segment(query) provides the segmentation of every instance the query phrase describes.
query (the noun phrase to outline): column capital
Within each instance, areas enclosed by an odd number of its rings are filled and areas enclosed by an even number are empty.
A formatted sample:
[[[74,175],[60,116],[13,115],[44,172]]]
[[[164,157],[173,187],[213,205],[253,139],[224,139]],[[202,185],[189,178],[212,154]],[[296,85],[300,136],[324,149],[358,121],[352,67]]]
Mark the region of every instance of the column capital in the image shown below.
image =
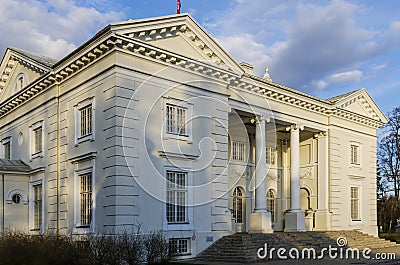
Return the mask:
[[[300,131],[304,130],[304,125],[297,124],[293,124],[291,125],[287,127],[286,126],[286,131],[293,131],[300,130]]]
[[[269,123],[271,119],[270,117],[263,115],[255,115],[255,117],[251,119],[251,123],[260,123],[264,122],[265,123]]]
[[[315,139],[320,138],[327,137],[328,136],[328,132],[326,131],[321,131],[321,132],[314,134],[314,137]]]

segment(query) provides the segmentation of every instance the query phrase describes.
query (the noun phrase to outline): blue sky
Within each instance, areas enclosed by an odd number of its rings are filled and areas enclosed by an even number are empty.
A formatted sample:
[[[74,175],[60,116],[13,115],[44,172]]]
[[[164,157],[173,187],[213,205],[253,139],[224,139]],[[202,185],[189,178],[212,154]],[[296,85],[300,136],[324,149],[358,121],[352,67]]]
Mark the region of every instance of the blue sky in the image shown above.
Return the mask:
[[[322,98],[327,98],[359,88],[366,88],[385,113],[400,105],[400,15],[400,1],[396,0],[295,0],[182,0],[182,11],[191,14],[222,46],[238,62],[245,61],[254,65],[256,74],[262,77],[265,67],[269,67],[271,77],[275,81]],[[111,22],[118,21],[174,14],[176,9],[176,0],[43,0],[1,0],[0,11],[0,49],[3,53],[8,45],[59,58],[64,56]]]

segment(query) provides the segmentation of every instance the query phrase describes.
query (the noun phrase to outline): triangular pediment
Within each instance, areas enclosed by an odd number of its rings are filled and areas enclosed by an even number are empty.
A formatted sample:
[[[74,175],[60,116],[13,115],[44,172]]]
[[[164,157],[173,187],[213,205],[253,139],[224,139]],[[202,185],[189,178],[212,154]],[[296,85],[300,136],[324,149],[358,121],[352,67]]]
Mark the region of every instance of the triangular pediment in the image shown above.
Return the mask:
[[[188,14],[177,15],[138,20],[130,20],[123,22],[111,24],[111,30],[116,34],[143,41],[166,50],[182,55],[186,57],[200,61],[209,63],[222,68],[231,70],[238,73],[243,73],[243,69],[232,59],[230,55],[226,53],[194,19]]]
[[[4,101],[11,96],[28,85],[30,83],[37,79],[42,75],[46,73],[50,70],[51,64],[55,62],[55,60],[38,55],[33,53],[10,47],[6,51],[2,59],[0,66],[0,102]]]
[[[365,89],[361,89],[356,91],[349,93],[337,99],[334,103],[338,109],[339,108],[344,109],[357,114],[376,120],[380,121],[387,124],[387,118],[377,105],[369,94]]]

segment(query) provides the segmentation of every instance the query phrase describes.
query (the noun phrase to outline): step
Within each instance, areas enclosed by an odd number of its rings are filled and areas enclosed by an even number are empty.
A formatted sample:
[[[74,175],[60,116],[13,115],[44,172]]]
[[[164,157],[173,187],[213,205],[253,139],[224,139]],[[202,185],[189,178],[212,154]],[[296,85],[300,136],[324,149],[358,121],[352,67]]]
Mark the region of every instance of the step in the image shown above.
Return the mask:
[[[336,247],[336,240],[340,237],[345,237],[348,243],[348,247],[362,249],[366,248],[377,249],[382,249],[392,247],[400,246],[392,242],[365,234],[358,231],[330,231],[328,232],[285,233],[281,232],[270,234],[250,234],[242,233],[224,237],[215,242],[215,243],[198,255],[197,259],[202,260],[207,260],[233,262],[241,261],[244,262],[257,261],[257,250],[267,244],[269,249],[273,248],[277,249],[284,248],[288,250],[295,247],[300,251],[305,248],[315,248],[317,255],[320,253],[321,249],[330,245]]]

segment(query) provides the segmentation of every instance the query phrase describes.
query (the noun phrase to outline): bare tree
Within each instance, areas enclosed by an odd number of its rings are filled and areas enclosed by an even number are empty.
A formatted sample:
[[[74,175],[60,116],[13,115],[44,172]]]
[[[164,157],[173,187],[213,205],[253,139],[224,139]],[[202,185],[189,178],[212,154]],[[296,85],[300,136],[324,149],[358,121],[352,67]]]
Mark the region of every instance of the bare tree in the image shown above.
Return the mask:
[[[400,181],[400,107],[398,107],[388,114],[389,121],[384,128],[383,134],[379,142],[378,149],[378,168],[379,176],[383,182],[387,182],[392,185],[395,198],[399,199]]]
[[[377,193],[378,197],[378,223],[384,232],[394,232],[400,213],[400,203],[399,199],[400,189],[400,114],[400,107],[398,107],[388,114],[389,120],[381,132],[382,133],[378,143]]]

